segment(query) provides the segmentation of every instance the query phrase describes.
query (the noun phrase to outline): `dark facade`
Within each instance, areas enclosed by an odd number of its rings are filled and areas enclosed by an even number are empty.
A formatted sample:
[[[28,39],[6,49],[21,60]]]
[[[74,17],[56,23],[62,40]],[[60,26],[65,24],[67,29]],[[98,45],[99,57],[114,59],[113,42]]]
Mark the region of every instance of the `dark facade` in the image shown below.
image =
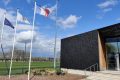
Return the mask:
[[[92,31],[78,35],[72,37],[66,38],[61,40],[61,67],[63,68],[78,69],[84,69],[90,66],[95,63],[98,63],[99,59],[98,56],[99,58],[98,51],[98,36],[97,32],[98,34],[97,30],[93,30],[95,31]]]
[[[106,61],[105,56],[106,58],[105,49],[105,39],[108,37],[113,37],[120,36],[120,24],[114,24],[116,25],[107,26],[107,27],[95,30],[81,34],[66,38],[62,39],[61,42],[61,65],[60,63],[61,68],[74,69],[80,69],[82,70],[89,67],[90,66],[96,63],[100,64],[99,65],[99,69],[101,65],[101,67],[106,67]]]

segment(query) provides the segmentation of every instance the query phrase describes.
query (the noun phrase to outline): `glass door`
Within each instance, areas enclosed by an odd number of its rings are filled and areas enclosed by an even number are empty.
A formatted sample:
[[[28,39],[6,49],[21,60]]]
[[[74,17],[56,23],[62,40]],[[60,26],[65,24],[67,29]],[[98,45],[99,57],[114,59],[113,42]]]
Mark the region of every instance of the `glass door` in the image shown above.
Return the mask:
[[[110,38],[106,39],[106,50],[107,56],[106,54],[107,58],[106,56],[107,59],[107,63],[109,71],[110,70],[119,70],[120,68],[120,38]]]

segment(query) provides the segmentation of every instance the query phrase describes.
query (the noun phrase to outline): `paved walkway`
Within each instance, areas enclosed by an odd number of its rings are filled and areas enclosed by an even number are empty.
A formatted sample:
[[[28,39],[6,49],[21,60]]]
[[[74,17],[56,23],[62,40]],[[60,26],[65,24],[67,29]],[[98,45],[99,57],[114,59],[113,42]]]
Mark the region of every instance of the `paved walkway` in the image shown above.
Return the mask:
[[[95,72],[92,74],[88,76],[86,80],[120,80],[120,71],[102,71],[100,72]]]
[[[106,71],[108,70],[104,71],[93,72],[80,70],[68,69],[62,69],[65,71],[71,74],[85,75],[89,76],[85,79],[82,80],[120,80],[120,71]]]

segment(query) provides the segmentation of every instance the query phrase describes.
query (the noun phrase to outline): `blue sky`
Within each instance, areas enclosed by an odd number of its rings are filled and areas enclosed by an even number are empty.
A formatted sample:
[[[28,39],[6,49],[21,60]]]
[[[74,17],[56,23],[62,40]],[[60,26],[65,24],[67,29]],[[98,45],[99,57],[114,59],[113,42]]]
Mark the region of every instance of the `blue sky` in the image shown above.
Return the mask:
[[[110,25],[115,24],[120,22],[120,4],[120,0],[59,0],[58,9],[58,21],[57,25],[58,29],[58,47],[60,47],[60,39],[63,38],[74,35],[82,33],[96,29]],[[0,3],[0,7],[1,9],[5,9],[9,12],[10,16],[11,14],[14,18],[16,14],[16,9],[19,8],[21,14],[28,18],[28,19],[31,23],[30,27],[32,25],[33,13],[34,4],[34,0],[1,0]],[[55,23],[55,20],[51,19],[51,17],[51,16],[45,17],[38,14],[36,14],[36,19],[35,23],[36,29],[35,28],[36,33],[39,37],[40,40],[42,35],[42,40],[46,39],[51,40],[51,42],[54,42]],[[37,1],[37,5],[51,7],[55,5],[56,4],[56,0],[35,0]],[[39,55],[40,51],[38,49],[38,54],[34,55],[36,56],[40,55],[47,56],[52,56],[52,50],[51,52],[51,54],[49,54],[49,51],[45,52],[45,51],[40,54]],[[45,42],[44,42],[40,44],[49,45],[44,43],[47,43]],[[53,17],[55,17],[55,15],[52,16]],[[24,31],[26,31],[25,29]],[[48,47],[47,45],[46,47]],[[52,45],[51,47],[53,47]],[[40,46],[39,48],[41,48]],[[44,39],[43,38],[44,36]]]

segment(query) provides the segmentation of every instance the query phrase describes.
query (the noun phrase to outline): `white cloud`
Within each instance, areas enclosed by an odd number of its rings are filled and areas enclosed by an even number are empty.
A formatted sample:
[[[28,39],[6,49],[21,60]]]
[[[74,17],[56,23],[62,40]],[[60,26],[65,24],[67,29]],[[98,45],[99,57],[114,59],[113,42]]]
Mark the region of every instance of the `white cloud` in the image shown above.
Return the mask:
[[[32,25],[24,24],[18,24],[17,30],[32,30]],[[35,26],[35,28],[36,28],[36,27]]]
[[[101,3],[97,5],[103,12],[107,12],[112,10],[114,6],[116,6],[118,4],[118,0],[106,0],[106,1]]]
[[[108,0],[106,1],[99,4],[98,3],[98,7],[103,8],[103,9],[106,8],[112,7],[116,5],[118,2],[118,0]]]
[[[36,42],[34,44],[34,48],[38,48],[41,54],[43,52],[48,52],[53,53],[54,51],[54,38],[47,38],[46,36],[42,35],[38,37]],[[57,52],[60,51],[60,39],[57,39]],[[41,51],[42,51],[42,52],[41,53]]]
[[[34,51],[36,52],[32,52],[36,54],[37,53],[39,55],[48,53],[46,54],[52,56],[53,56],[54,50],[54,37],[50,38],[49,38],[45,35],[42,34],[38,32],[36,32],[36,38],[35,36],[36,39],[33,44],[33,51]],[[60,40],[58,37],[57,42],[57,48],[56,52],[59,52],[60,50]],[[30,43],[28,43],[27,46],[28,49],[30,49]],[[24,41],[25,38],[21,39]],[[24,44],[21,45],[22,46],[24,47]],[[20,44],[18,45],[20,46]],[[28,33],[27,32],[27,34],[28,34]],[[27,36],[27,35],[26,34],[26,36]],[[29,39],[28,38],[28,40],[29,40]],[[23,41],[23,43],[24,43],[24,42]]]
[[[117,0],[107,0],[97,5],[98,6],[100,10],[99,11],[99,15],[98,13],[96,17],[100,19],[102,19],[105,15],[106,13],[112,11],[114,7],[115,6],[120,2]]]
[[[112,11],[112,8],[107,8],[102,10],[104,11],[102,12],[107,12]]]
[[[35,54],[33,53],[37,53],[40,57],[43,53],[44,54],[53,56],[54,48],[54,37],[50,37],[50,38],[45,35],[40,33],[36,31],[34,31],[34,36],[33,47],[33,51],[36,51],[32,53]],[[16,34],[16,40],[15,47],[19,48],[20,49],[24,49],[24,43],[27,42],[27,49],[29,52],[30,48],[30,43],[32,34],[31,31],[25,30],[27,31],[23,31]],[[4,30],[4,40],[3,38],[4,42],[3,40],[4,48],[8,49],[12,48],[13,40],[14,29],[13,31],[11,28],[11,32],[9,29],[8,31],[6,27]],[[57,42],[57,52],[61,51],[60,50],[60,40],[58,37]]]
[[[30,43],[31,41],[32,35],[32,31],[23,31],[17,34],[17,38],[16,38],[18,42],[25,43]],[[33,37],[34,35],[33,40],[34,42],[36,38],[36,33],[35,31]]]
[[[71,15],[66,18],[60,18],[58,21],[58,25],[64,28],[71,28],[75,27],[76,23],[77,25],[78,20],[82,18],[82,16],[78,17],[75,15]]]

